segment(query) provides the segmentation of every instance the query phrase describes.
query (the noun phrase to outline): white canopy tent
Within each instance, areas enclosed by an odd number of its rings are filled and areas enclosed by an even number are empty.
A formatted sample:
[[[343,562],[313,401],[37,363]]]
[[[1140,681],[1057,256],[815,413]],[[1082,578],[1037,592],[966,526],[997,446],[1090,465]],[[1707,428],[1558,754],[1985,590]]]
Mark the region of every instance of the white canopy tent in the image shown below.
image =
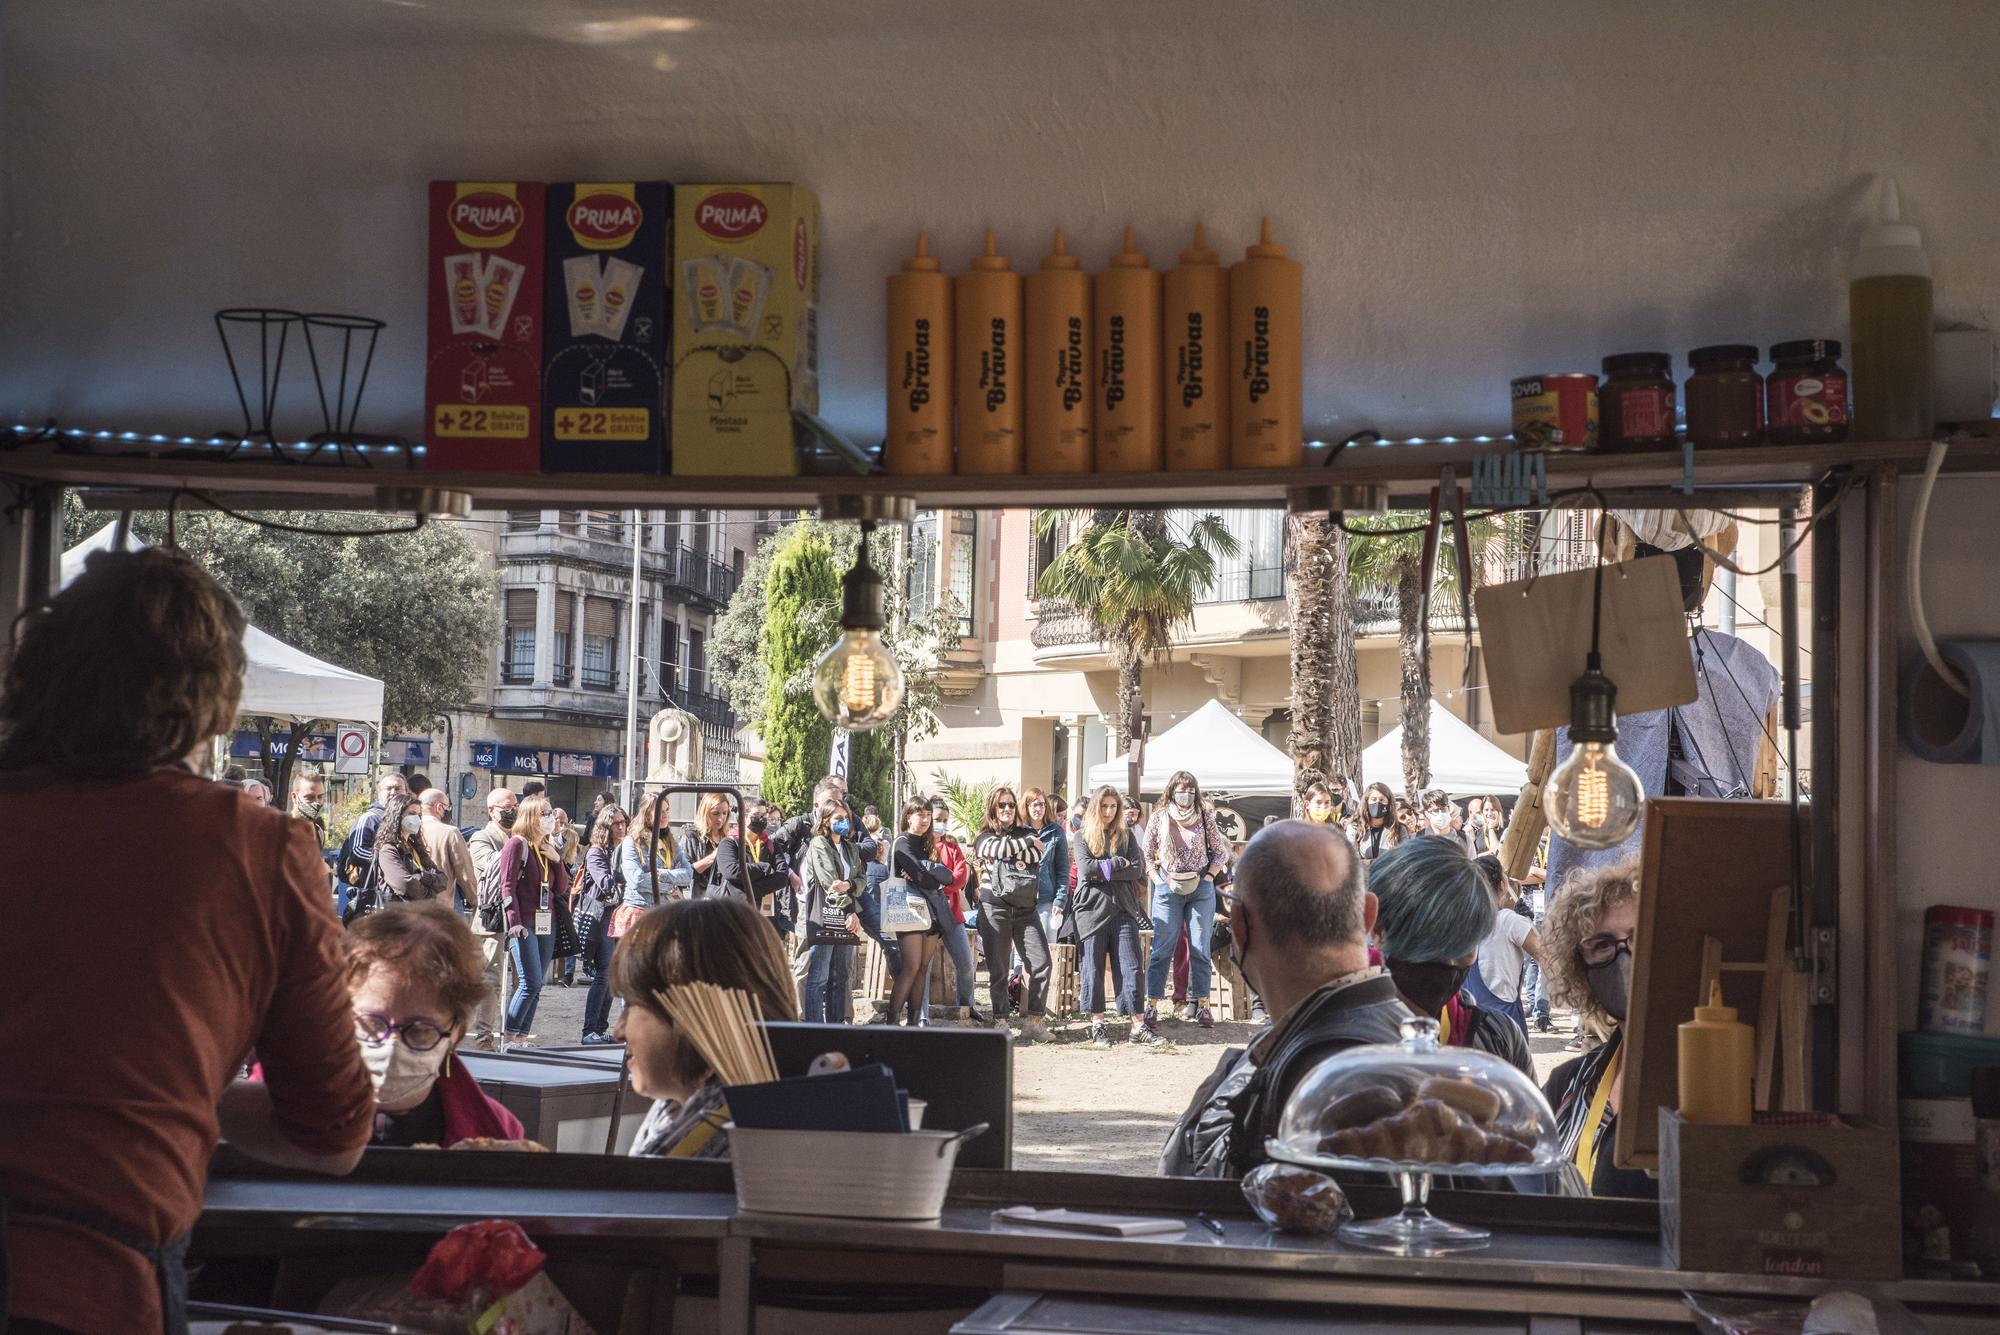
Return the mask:
[[[1211,700],[1185,719],[1146,742],[1140,787],[1143,793],[1160,793],[1173,772],[1184,769],[1194,774],[1205,791],[1211,790],[1239,797],[1291,795],[1294,769],[1289,757],[1253,730],[1219,700]],[[1122,757],[1093,766],[1087,775],[1092,788],[1107,784],[1124,792],[1128,776],[1127,762]]]
[[[381,729],[384,689],[382,681],[320,660],[252,626],[246,626],[243,639],[247,658],[240,714],[296,719],[320,719],[366,724]],[[61,583],[66,586],[81,573],[89,556],[97,552],[113,550],[117,525],[112,522],[62,555]],[[140,546],[128,538],[127,547]]]
[[[1526,764],[1505,753],[1434,699],[1429,702],[1431,787],[1440,788],[1457,797],[1476,795],[1514,795],[1527,780]],[[1402,727],[1398,726],[1367,747],[1362,754],[1363,784],[1380,782],[1400,794],[1404,786],[1401,755]]]

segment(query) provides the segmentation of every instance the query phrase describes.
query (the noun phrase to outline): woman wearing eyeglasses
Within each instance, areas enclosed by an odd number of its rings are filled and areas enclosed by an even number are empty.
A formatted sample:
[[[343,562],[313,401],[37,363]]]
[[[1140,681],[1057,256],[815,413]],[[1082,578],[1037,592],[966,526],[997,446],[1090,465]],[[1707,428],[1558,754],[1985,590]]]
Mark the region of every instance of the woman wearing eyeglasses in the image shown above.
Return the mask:
[[[484,962],[468,927],[458,915],[435,903],[396,905],[357,920],[343,935],[342,947],[361,1056],[375,1086],[377,1112],[372,1144],[388,1146],[451,1145],[466,1139],[518,1140],[523,1134],[521,1122],[483,1092],[472,1074],[452,1056],[484,994]]]
[[[1563,1151],[1594,1196],[1657,1197],[1657,1183],[1642,1171],[1617,1169],[1612,1162],[1622,1091],[1622,1024],[1627,1012],[1632,965],[1632,943],[1638,916],[1639,861],[1634,857],[1605,868],[1576,871],[1558,887],[1543,927],[1543,981],[1557,1003],[1578,1007],[1585,1025],[1603,1033],[1606,1040],[1589,1053],[1555,1068],[1543,1090],[1556,1111]]]

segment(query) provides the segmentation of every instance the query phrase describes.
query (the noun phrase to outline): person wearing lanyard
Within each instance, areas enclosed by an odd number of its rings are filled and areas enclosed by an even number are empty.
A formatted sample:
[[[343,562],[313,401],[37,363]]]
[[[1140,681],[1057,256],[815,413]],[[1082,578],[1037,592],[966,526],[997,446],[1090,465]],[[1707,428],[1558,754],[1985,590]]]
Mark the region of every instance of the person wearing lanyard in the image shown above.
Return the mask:
[[[1484,876],[1455,836],[1421,835],[1387,851],[1369,864],[1367,882],[1379,905],[1374,932],[1380,955],[1404,1002],[1414,1014],[1438,1020],[1440,1044],[1478,1048],[1502,1058],[1532,1077],[1533,1069],[1525,1033],[1503,1012],[1478,1005],[1463,990],[1481,945],[1492,933],[1497,912]]]
[[[1634,857],[1609,866],[1573,874],[1557,888],[1544,924],[1543,980],[1558,1003],[1578,1007],[1585,1025],[1605,1033],[1605,1041],[1590,1052],[1555,1068],[1543,1089],[1555,1113],[1564,1155],[1575,1167],[1592,1195],[1657,1198],[1658,1183],[1642,1171],[1618,1169],[1612,1161],[1622,1090],[1622,1024],[1626,1015],[1632,965],[1632,944],[1638,916],[1639,860]]]
[[[549,846],[547,827],[551,807],[544,797],[532,797],[520,803],[511,834],[502,851],[501,872],[509,951],[520,982],[506,1010],[506,1037],[513,1042],[531,1042],[535,1037],[530,1031],[548,969],[555,958],[579,952],[568,904],[568,875],[558,852]]]
[[[11,868],[39,865],[44,832],[83,808],[114,812],[127,845],[147,849],[149,874],[94,882],[85,930],[53,930],[48,893],[0,894],[0,939],[12,943],[9,996],[0,1017],[0,1324],[14,1334],[186,1331],[186,1239],[200,1213],[208,1163],[219,1138],[266,1163],[336,1175],[351,1171],[373,1131],[375,1095],[355,1035],[324,866],[312,826],[193,773],[184,763],[234,724],[244,671],[244,617],[230,596],[181,552],[100,552],[62,593],[24,616],[0,694],[0,855]],[[106,1001],[105,1020],[78,1034],[76,997]],[[263,1084],[234,1079],[253,1049],[266,1074]]]

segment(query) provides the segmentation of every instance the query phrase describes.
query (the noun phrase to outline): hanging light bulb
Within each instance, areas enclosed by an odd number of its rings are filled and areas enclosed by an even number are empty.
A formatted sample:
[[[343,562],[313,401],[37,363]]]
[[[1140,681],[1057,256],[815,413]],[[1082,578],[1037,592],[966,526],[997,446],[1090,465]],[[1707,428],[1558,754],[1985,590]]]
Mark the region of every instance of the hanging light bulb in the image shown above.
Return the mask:
[[[1644,791],[1638,775],[1616,755],[1615,686],[1595,665],[1596,654],[1592,654],[1593,666],[1571,685],[1572,715],[1568,733],[1574,746],[1569,757],[1549,778],[1543,790],[1543,804],[1551,827],[1557,836],[1580,849],[1608,849],[1626,840],[1638,826],[1643,811]]]
[[[840,728],[856,731],[873,730],[888,722],[903,697],[904,685],[901,668],[879,634],[884,625],[882,580],[870,563],[867,541],[874,524],[864,521],[855,565],[843,579],[842,634],[833,647],[817,662],[813,679],[813,694],[819,710]]]

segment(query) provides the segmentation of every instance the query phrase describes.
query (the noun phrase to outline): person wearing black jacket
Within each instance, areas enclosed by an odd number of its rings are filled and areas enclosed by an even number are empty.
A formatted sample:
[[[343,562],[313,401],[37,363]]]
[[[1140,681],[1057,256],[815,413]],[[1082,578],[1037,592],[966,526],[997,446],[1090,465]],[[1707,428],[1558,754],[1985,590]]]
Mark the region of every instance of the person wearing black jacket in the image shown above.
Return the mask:
[[[789,885],[786,875],[775,863],[776,851],[766,836],[770,822],[762,807],[752,807],[741,838],[731,830],[716,846],[714,867],[719,883],[718,892],[746,901],[745,885],[749,885],[750,907],[765,912],[779,891]]]
[[[1140,933],[1144,909],[1141,893],[1147,879],[1136,837],[1122,822],[1122,804],[1115,788],[1102,786],[1090,803],[1075,842],[1076,887],[1072,892],[1066,879],[1058,889],[1051,920],[1058,935],[1066,918],[1073,920],[1082,943],[1081,1002],[1089,1018],[1089,1039],[1093,1047],[1109,1047],[1100,988],[1105,960],[1115,955],[1120,1002],[1131,1019],[1130,1041],[1151,1047],[1165,1041],[1145,1024],[1138,997],[1141,976]]]
[[[1296,1084],[1323,1058],[1358,1045],[1399,1042],[1401,1022],[1410,1018],[1391,977],[1368,963],[1366,937],[1375,925],[1376,899],[1362,887],[1360,860],[1346,839],[1330,827],[1283,819],[1259,831],[1236,859],[1230,952],[1250,986],[1267,1001],[1275,1022],[1245,1049],[1229,1049],[1171,1132],[1160,1163],[1167,1176],[1239,1177],[1266,1160],[1265,1147]]]
[[[921,895],[930,912],[931,926],[924,931],[898,934],[897,940],[901,953],[901,967],[896,977],[888,1013],[892,1021],[921,1024],[921,987],[942,944],[945,925],[953,920],[947,896],[953,880],[952,871],[937,858],[929,800],[917,795],[906,801],[899,815],[900,834],[894,845],[889,874],[907,882],[912,892]]]
[[[1043,1019],[1051,970],[1051,956],[1038,912],[1039,862],[1044,848],[1037,833],[1019,821],[1019,804],[1012,789],[1000,786],[989,797],[985,819],[975,842],[974,853],[986,869],[982,877],[978,926],[988,970],[989,992],[996,1028],[1005,1028],[1010,1002],[1008,986],[1014,951],[1019,950],[1028,975],[1022,998],[1025,1017],[1021,1037],[1028,1041],[1047,1041],[1053,1038]]]
[[[694,878],[689,894],[692,899],[724,892],[723,878],[718,868],[719,849],[729,829],[730,801],[726,794],[712,791],[701,794],[695,818],[681,839],[680,847],[682,856],[692,870]]]

